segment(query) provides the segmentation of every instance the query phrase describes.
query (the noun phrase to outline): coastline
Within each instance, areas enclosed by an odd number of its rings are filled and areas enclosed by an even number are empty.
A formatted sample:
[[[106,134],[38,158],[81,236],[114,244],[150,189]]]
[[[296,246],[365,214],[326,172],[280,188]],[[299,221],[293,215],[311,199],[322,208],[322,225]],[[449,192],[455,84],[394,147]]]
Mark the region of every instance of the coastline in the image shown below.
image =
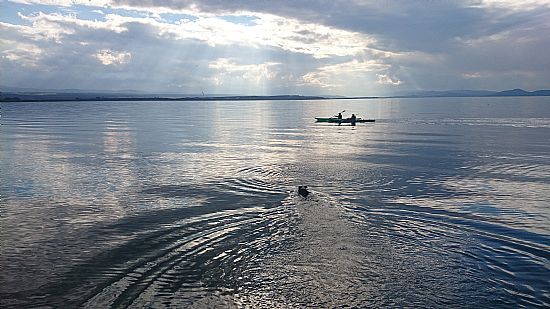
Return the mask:
[[[531,92],[516,89],[486,94],[470,94],[454,92],[453,91],[431,92],[407,95],[379,96],[319,96],[297,95],[270,95],[266,96],[258,95],[233,95],[211,96],[182,96],[174,97],[153,95],[151,96],[133,96],[130,94],[115,95],[102,93],[65,93],[61,92],[57,93],[31,92],[24,93],[16,92],[0,92],[0,102],[55,102],[88,101],[258,101],[267,100],[271,101],[284,100],[332,100],[337,99],[342,100],[365,99],[391,99],[414,98],[429,98],[476,97],[480,98],[487,97],[533,97],[550,96],[550,90],[539,90]]]

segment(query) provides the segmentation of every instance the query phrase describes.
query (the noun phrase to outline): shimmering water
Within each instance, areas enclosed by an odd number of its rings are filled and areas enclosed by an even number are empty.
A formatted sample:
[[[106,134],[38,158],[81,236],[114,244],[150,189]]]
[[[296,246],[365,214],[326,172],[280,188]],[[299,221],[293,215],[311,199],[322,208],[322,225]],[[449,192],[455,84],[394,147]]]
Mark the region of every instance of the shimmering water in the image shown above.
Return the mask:
[[[93,102],[5,103],[1,104],[0,307],[132,307],[250,308],[353,307],[550,307],[550,98],[479,98],[445,99],[427,99],[240,102]],[[378,121],[353,127],[314,123],[314,116],[330,116],[344,109]],[[297,185],[307,185],[314,192],[306,201],[294,193]]]

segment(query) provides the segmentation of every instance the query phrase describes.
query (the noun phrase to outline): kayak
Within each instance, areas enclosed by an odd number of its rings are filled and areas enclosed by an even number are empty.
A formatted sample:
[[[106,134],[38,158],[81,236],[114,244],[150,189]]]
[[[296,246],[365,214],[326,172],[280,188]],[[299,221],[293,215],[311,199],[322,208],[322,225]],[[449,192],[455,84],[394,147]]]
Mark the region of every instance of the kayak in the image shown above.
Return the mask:
[[[339,119],[336,117],[330,117],[326,118],[322,117],[315,117],[317,123],[318,122],[337,123],[351,123],[351,118],[347,118]],[[356,118],[356,123],[375,122],[375,119],[368,119]]]

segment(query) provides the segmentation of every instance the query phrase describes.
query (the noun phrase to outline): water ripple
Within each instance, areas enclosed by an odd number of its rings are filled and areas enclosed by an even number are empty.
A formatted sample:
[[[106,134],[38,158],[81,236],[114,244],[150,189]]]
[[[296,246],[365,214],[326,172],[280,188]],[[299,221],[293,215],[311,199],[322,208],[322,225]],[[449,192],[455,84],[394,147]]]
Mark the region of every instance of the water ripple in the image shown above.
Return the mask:
[[[474,308],[511,307],[550,307],[550,252],[548,200],[549,153],[547,100],[531,98],[520,103],[504,99],[437,99],[425,100],[344,100],[305,102],[101,102],[6,103],[2,107],[0,206],[0,306],[8,308],[34,307],[227,308],[458,307]],[[312,118],[346,108],[377,119],[375,124],[352,126],[317,125]],[[306,200],[295,193],[296,185],[308,185],[312,193]]]

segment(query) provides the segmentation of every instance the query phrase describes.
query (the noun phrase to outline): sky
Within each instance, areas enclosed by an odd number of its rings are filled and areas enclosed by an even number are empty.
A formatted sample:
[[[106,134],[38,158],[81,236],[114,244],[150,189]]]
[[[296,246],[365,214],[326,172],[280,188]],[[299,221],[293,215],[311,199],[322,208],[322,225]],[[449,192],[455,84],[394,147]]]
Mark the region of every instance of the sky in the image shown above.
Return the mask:
[[[550,0],[283,0],[0,0],[0,86],[46,89],[131,90],[161,93],[274,95],[281,94],[369,96],[398,94],[405,91],[469,89],[478,90],[501,90],[519,88],[529,90],[550,89]]]

